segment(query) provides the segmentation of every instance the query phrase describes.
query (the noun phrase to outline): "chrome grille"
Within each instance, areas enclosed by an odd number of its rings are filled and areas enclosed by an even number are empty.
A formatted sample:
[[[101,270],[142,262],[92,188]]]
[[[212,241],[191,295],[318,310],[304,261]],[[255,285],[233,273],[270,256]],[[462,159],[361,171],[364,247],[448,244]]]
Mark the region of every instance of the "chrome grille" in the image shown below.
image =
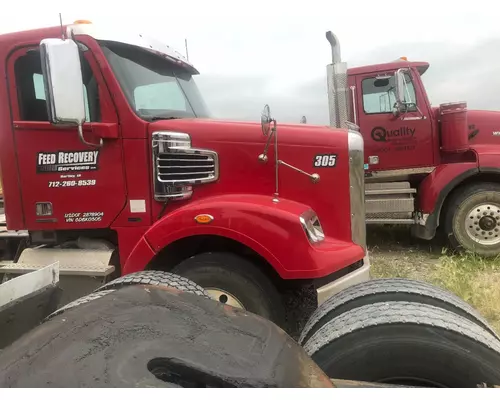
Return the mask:
[[[219,172],[218,163],[218,157],[216,152],[208,150],[192,148],[189,134],[174,132],[156,132],[153,135],[152,147],[153,145],[155,199],[159,201],[164,201],[167,199],[184,199],[189,198],[192,194],[192,185],[207,183],[217,181]]]
[[[158,154],[157,161],[158,179],[160,182],[173,183],[201,183],[205,181],[210,181],[214,179],[216,174],[216,158],[215,154],[188,153],[192,149],[186,149],[179,153],[167,154]]]

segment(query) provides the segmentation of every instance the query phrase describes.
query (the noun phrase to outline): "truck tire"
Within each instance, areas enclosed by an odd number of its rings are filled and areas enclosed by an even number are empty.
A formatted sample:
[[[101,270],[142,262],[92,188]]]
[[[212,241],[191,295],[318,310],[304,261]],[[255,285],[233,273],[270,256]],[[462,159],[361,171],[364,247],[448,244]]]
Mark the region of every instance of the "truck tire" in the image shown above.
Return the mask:
[[[69,303],[60,308],[49,315],[43,320],[43,322],[47,321],[56,316],[61,314],[70,309],[74,308],[78,306],[100,298],[105,296],[115,291],[114,289],[107,289],[109,290],[104,290],[97,292],[92,293],[88,295],[84,296]]]
[[[300,335],[299,344],[304,343],[327,322],[348,311],[365,305],[393,301],[400,301],[432,305],[449,311],[459,315],[477,324],[499,339],[496,332],[478,312],[466,302],[450,292],[425,282],[398,278],[391,278],[387,279],[375,279],[352,286],[331,297],[327,301],[320,305],[310,317]]]
[[[122,287],[133,285],[150,285],[170,287],[181,291],[195,294],[200,296],[209,297],[202,287],[201,287],[194,282],[184,277],[168,272],[156,270],[147,270],[125,275],[109,282],[97,289],[96,292],[112,289],[118,289]]]
[[[470,185],[458,190],[453,196],[448,204],[445,216],[444,227],[445,232],[452,247],[457,250],[465,250],[472,251],[484,257],[494,257],[500,253],[500,184],[484,182]]]
[[[69,303],[55,311],[44,319],[44,322],[70,309],[97,299],[109,294],[122,287],[133,285],[150,285],[170,287],[181,291],[195,294],[201,296],[208,297],[207,293],[199,286],[186,278],[162,271],[143,271],[126,275],[113,280],[102,286],[93,292]]]
[[[185,260],[176,266],[172,272],[188,278],[204,288],[211,298],[222,303],[246,310],[272,321],[281,327],[284,322],[284,310],[282,298],[273,283],[254,264],[243,258],[230,253],[202,253]]]
[[[304,347],[306,351],[319,366],[330,378],[365,381],[390,384],[413,386],[448,387],[477,387],[480,383],[497,384],[500,380],[500,342],[488,332],[476,324],[452,312],[425,304],[402,302],[389,302],[367,305],[348,311],[329,321],[308,340]]]

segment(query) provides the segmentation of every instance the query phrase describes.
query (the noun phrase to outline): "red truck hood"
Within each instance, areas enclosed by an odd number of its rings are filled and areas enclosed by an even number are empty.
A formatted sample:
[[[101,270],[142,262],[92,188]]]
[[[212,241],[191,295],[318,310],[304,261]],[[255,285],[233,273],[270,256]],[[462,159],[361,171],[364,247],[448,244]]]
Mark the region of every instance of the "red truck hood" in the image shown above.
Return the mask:
[[[469,139],[471,145],[480,144],[500,144],[500,111],[469,110],[467,115],[469,127]]]
[[[325,234],[347,241],[351,241],[350,220],[350,197],[348,139],[348,130],[333,129],[327,126],[320,126],[301,124],[277,124],[279,159],[310,174],[317,173],[321,176],[318,183],[313,183],[310,178],[286,166],[279,166],[279,190],[280,196],[309,206],[317,212],[321,220]],[[196,188],[193,198],[234,193],[242,193],[272,196],[275,191],[275,164],[274,137],[269,147],[267,164],[259,162],[259,155],[263,152],[267,138],[263,135],[260,122],[246,122],[205,119],[178,119],[153,122],[149,127],[150,134],[156,131],[186,132],[190,134],[193,147],[216,151],[219,155],[220,175],[216,185],[201,185]],[[314,166],[318,157],[336,161],[332,165]]]
[[[260,122],[255,122],[231,120],[209,119],[195,118],[197,119],[182,119],[163,121],[158,121],[152,124],[153,130],[160,130],[175,125],[185,127],[188,132],[194,129],[198,133],[197,138],[210,141],[239,142],[251,142],[264,143],[265,139],[262,133]],[[347,138],[347,133],[345,130],[333,129],[328,126],[303,124],[285,124],[277,122],[277,130],[280,144],[316,146],[339,146],[339,137]]]

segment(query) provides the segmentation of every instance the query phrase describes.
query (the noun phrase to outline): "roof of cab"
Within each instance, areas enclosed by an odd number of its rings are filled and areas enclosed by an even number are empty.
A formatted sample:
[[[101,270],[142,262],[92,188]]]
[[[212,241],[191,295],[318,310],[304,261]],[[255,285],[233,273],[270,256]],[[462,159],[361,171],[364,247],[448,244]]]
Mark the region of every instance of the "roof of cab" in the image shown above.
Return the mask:
[[[171,47],[146,35],[129,31],[109,29],[110,27],[94,25],[90,23],[78,23],[69,25],[49,27],[15,32],[0,35],[0,53],[3,49],[9,51],[14,45],[15,47],[36,43],[45,38],[61,38],[63,30],[69,37],[72,32],[75,35],[88,35],[97,40],[120,42],[139,47],[144,49],[167,57],[172,61],[181,64],[189,69],[196,74],[198,73],[194,66],[180,53]]]
[[[348,71],[348,75],[355,75],[371,73],[377,73],[386,71],[390,71],[401,68],[416,68],[421,76],[426,72],[430,65],[428,62],[412,61],[414,62],[407,61],[402,59],[392,62],[379,64],[365,65],[365,66],[349,68]]]

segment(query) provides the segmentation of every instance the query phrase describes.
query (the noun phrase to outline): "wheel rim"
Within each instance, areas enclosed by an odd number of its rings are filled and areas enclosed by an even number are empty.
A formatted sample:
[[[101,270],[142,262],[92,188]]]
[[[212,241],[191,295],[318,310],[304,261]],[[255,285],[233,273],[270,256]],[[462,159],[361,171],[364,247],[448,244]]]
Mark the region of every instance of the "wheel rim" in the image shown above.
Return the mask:
[[[238,300],[236,296],[233,295],[228,292],[218,288],[205,288],[206,291],[211,298],[223,304],[227,304],[236,308],[245,309],[242,303]]]
[[[500,207],[494,204],[486,203],[477,206],[470,210],[466,218],[466,231],[469,237],[477,243],[483,245],[494,245],[500,243]]]

